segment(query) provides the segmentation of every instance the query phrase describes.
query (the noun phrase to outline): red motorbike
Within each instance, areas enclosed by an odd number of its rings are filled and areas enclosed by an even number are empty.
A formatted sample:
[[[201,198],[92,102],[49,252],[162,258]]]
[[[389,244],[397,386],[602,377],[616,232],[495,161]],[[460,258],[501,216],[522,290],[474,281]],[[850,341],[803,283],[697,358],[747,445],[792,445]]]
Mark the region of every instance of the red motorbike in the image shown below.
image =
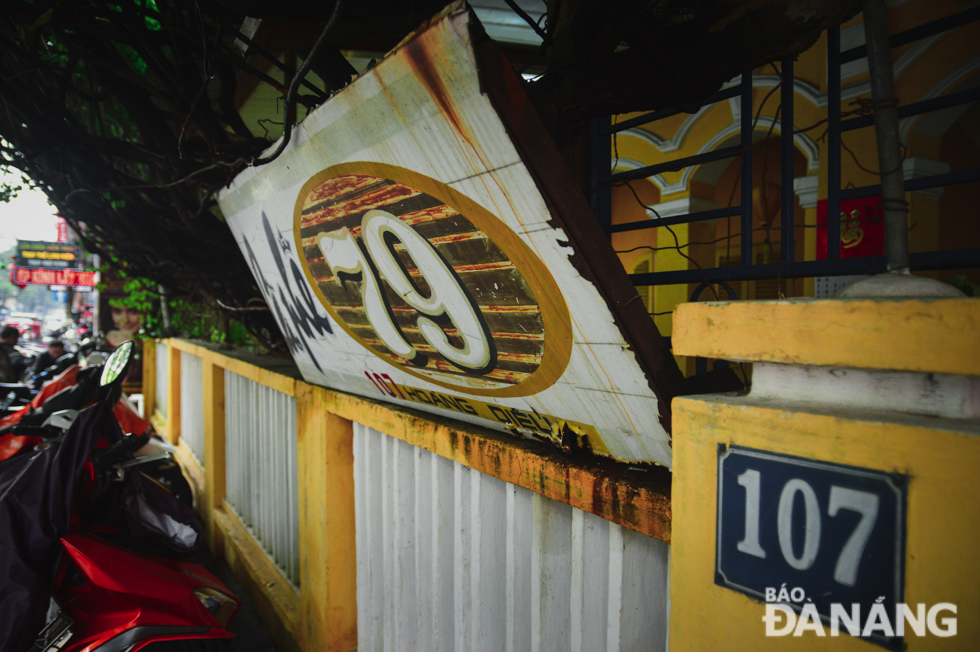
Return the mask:
[[[184,562],[141,556],[92,535],[69,535],[60,539],[67,554],[61,569],[55,592],[57,614],[37,639],[34,650],[80,652],[84,650],[103,652],[186,650],[207,652],[228,650],[232,635],[225,629],[239,607],[228,588],[200,566]]]
[[[201,546],[201,525],[189,508],[138,471],[145,459],[132,456],[146,441],[135,435],[123,435],[113,413],[133,350],[127,341],[100,367],[80,371],[77,384],[56,395],[10,430],[42,436],[41,443],[0,464],[0,652],[138,652],[217,652],[229,649],[233,636],[226,628],[241,605],[230,590],[206,570],[179,557]]]

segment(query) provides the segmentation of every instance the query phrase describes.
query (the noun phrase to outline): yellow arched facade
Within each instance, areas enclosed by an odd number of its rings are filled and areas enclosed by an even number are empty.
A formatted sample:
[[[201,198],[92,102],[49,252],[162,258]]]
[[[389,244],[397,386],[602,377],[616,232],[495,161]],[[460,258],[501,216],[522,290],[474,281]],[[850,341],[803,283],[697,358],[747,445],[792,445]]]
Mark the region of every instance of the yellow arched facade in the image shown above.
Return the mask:
[[[780,187],[779,64],[754,70],[752,113],[756,118],[753,140],[753,259],[757,264],[779,259],[780,198],[783,192],[794,192],[795,260],[817,260],[817,202],[827,198],[828,177],[827,108],[827,34],[795,62],[794,127],[794,189]],[[663,174],[612,189],[612,223],[617,224],[651,219],[654,212],[665,216],[740,205],[739,158],[735,157]],[[737,96],[689,114],[680,114],[616,134],[613,149],[614,173],[675,160],[738,144],[741,107]],[[611,241],[628,273],[643,269],[656,272],[737,265],[740,249],[739,216],[711,221],[615,233]],[[975,22],[892,49],[898,104],[905,105],[980,85],[980,22]],[[902,119],[899,133],[905,148],[904,174],[907,179],[980,167],[980,102]],[[975,214],[980,182],[906,193],[910,206],[910,248],[912,252],[980,247],[980,229]],[[841,155],[841,188],[879,184],[874,126],[843,133]],[[966,7],[958,0],[891,0],[888,4],[889,31],[893,34],[957,13]],[[841,66],[841,108],[845,119],[866,110],[871,101],[866,58]],[[638,288],[662,334],[671,335],[673,308],[689,299],[695,284]],[[732,282],[740,300],[814,296],[814,279]],[[861,15],[841,26],[841,51],[865,42]],[[924,272],[943,281],[962,274],[973,284],[980,284],[980,270]],[[701,294],[700,300],[728,297],[718,286]],[[688,374],[693,373],[692,361],[679,360]],[[613,119],[620,123],[641,114],[626,114]],[[673,247],[675,239],[687,257]]]

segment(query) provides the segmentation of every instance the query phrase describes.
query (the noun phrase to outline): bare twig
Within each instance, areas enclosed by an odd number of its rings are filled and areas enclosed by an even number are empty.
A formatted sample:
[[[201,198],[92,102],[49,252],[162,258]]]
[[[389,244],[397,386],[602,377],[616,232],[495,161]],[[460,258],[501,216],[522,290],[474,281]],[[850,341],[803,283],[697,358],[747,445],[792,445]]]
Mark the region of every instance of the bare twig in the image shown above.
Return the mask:
[[[292,129],[295,121],[295,111],[296,95],[300,84],[312,65],[326,41],[326,38],[334,28],[341,11],[342,0],[335,0],[336,3],[332,14],[303,64],[297,71],[290,85],[286,100],[284,130],[279,146],[269,156],[253,159],[250,164],[254,166],[259,166],[267,164],[278,158],[290,141]]]

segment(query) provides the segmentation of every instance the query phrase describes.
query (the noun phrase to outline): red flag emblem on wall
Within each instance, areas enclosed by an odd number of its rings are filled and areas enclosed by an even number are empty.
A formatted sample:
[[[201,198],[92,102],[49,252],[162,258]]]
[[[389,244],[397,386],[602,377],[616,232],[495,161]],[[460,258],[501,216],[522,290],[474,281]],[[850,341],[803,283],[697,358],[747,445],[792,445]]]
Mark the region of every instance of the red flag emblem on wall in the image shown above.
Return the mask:
[[[840,246],[841,258],[851,258],[884,255],[884,224],[879,208],[882,197],[879,195],[840,202]],[[817,206],[817,236],[816,257],[819,261],[826,259],[828,250],[827,219],[827,200],[819,200]]]

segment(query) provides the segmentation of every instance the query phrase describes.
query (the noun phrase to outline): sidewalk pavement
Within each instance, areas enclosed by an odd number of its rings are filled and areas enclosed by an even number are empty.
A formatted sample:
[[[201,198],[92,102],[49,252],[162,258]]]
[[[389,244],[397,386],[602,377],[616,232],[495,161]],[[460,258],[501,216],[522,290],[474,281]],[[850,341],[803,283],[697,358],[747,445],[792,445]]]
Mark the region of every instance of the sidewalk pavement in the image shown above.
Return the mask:
[[[236,638],[230,652],[280,652],[276,643],[260,618],[251,600],[225,560],[214,558],[205,547],[195,555],[194,562],[204,567],[230,589],[241,602],[241,606],[229,628]]]

